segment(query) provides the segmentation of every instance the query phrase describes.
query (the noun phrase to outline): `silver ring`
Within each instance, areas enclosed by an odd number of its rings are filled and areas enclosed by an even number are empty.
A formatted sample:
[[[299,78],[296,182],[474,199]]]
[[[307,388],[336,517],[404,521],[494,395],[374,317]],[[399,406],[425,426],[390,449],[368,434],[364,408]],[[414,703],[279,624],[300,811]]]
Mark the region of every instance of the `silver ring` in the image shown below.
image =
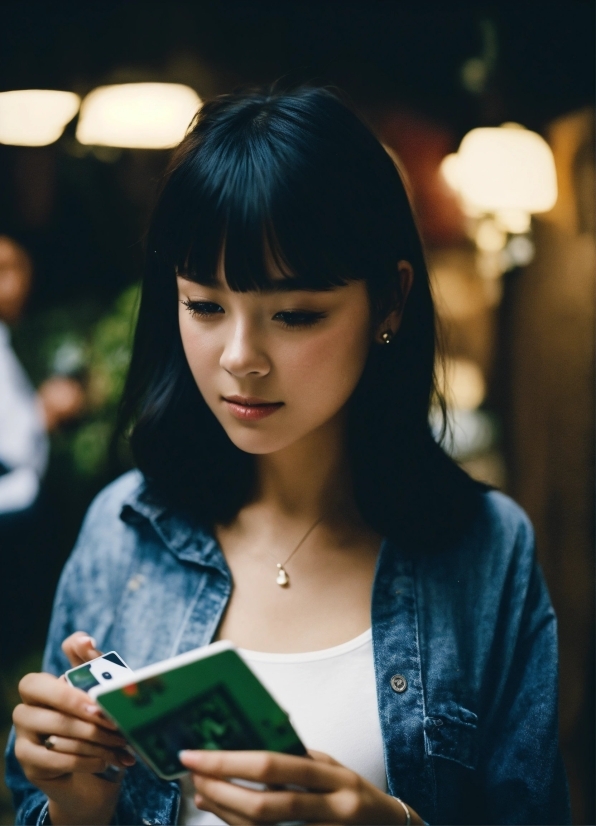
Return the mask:
[[[51,735],[46,737],[43,740],[43,744],[47,750],[53,750],[55,747],[55,743],[52,736]]]

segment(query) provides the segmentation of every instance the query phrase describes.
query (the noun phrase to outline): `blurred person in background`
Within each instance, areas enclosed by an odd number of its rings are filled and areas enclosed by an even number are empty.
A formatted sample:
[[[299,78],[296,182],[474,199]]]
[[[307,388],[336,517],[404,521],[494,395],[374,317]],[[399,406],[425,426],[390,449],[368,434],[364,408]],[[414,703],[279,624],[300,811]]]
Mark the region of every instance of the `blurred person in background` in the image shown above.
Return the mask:
[[[33,283],[33,268],[31,258],[23,247],[7,236],[0,236],[0,556],[2,566],[0,604],[0,649],[3,660],[10,660],[13,653],[22,648],[26,632],[23,619],[17,619],[23,612],[17,610],[21,597],[27,592],[33,598],[35,590],[27,587],[32,581],[32,572],[27,570],[27,545],[31,542],[39,503],[41,483],[48,464],[49,452],[48,434],[65,422],[79,415],[84,406],[84,392],[79,382],[69,378],[57,376],[48,378],[36,392],[12,348],[10,330],[22,318]],[[15,634],[15,627],[21,631]]]
[[[10,327],[19,322],[30,293],[32,282],[32,262],[25,250],[13,240],[5,236],[0,236],[0,524],[32,507],[39,494],[40,482],[47,467],[49,448],[42,398],[35,391],[11,346]]]

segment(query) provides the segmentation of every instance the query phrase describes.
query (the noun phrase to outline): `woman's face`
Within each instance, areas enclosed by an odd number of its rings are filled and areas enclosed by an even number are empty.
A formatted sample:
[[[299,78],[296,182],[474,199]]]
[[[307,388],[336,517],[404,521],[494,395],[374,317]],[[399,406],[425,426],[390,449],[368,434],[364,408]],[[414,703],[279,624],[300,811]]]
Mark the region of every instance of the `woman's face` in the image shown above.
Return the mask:
[[[288,290],[288,280],[280,279],[270,291],[241,293],[230,290],[221,272],[216,286],[207,287],[178,276],[180,331],[185,354],[196,383],[206,402],[234,444],[242,450],[254,454],[273,453],[291,445],[334,419],[344,407],[360,379],[372,340],[370,303],[365,282],[358,281],[326,291]]]

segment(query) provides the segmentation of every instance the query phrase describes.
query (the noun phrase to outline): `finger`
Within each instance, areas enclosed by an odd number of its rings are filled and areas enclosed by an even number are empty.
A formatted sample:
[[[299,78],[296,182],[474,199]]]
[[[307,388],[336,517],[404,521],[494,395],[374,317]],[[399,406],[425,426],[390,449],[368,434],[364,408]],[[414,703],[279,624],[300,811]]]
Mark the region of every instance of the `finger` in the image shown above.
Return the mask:
[[[31,706],[39,706],[59,710],[66,714],[86,720],[111,730],[116,730],[117,726],[103,716],[101,709],[81,690],[69,685],[66,681],[59,679],[52,675],[43,673],[31,673],[25,675],[19,683],[18,689],[24,704]]]
[[[197,808],[203,811],[212,813],[225,823],[231,826],[249,826],[253,823],[244,815],[239,815],[235,812],[222,806],[217,805],[214,801],[204,798],[197,794],[194,798],[194,802]]]
[[[96,745],[87,741],[63,737],[56,735],[50,735],[44,739],[43,745],[47,749],[55,752],[100,758],[111,764],[118,764],[126,767],[134,765],[136,761],[134,756],[125,751],[117,749],[107,749]]]
[[[73,667],[83,664],[101,655],[101,652],[97,649],[95,639],[86,633],[81,631],[77,631],[65,639],[62,644],[62,649]]]
[[[180,751],[179,758],[183,765],[194,773],[224,778],[233,777],[274,785],[291,784],[319,791],[330,791],[340,788],[345,782],[345,776],[349,771],[340,765],[332,765],[319,761],[274,752],[252,751],[189,751]]]
[[[308,755],[317,762],[321,762],[336,766],[342,766],[342,764],[337,761],[329,755],[325,753],[316,750],[308,749]]]
[[[333,810],[329,803],[329,795],[288,790],[278,791],[255,791],[225,780],[211,777],[194,776],[193,781],[199,796],[203,799],[205,807],[211,810],[215,807],[232,812],[239,822],[275,823],[299,820],[304,820],[308,822],[335,819]]]
[[[55,710],[21,704],[14,708],[13,721],[18,729],[28,730],[38,736],[54,734],[86,741],[111,748],[124,748],[127,744],[125,738],[115,732],[107,730],[93,723],[87,722]]]
[[[43,745],[38,745],[25,738],[19,738],[15,745],[15,754],[20,763],[29,770],[27,776],[31,779],[35,777],[42,779],[51,779],[59,777],[65,774],[78,773],[101,773],[106,770],[110,762],[103,758],[80,755],[66,754],[46,749]]]

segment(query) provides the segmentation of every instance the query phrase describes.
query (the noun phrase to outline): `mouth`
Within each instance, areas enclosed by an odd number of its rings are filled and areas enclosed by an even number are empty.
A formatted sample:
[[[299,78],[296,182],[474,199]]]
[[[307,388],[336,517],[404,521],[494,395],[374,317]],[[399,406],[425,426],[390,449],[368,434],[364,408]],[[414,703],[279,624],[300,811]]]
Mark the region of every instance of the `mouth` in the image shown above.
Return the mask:
[[[283,406],[284,402],[270,402],[257,397],[243,397],[236,395],[226,397],[222,397],[231,415],[238,419],[246,421],[256,421],[267,417],[273,414]]]

